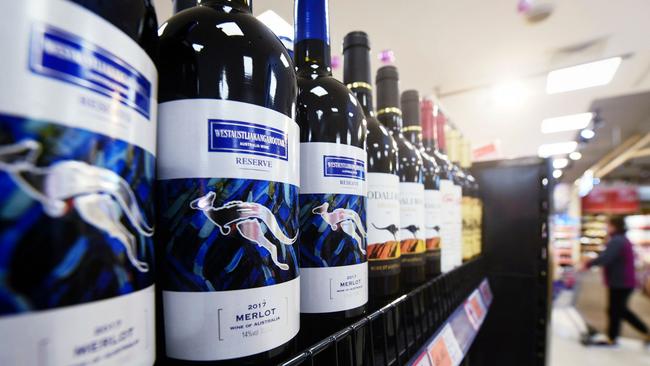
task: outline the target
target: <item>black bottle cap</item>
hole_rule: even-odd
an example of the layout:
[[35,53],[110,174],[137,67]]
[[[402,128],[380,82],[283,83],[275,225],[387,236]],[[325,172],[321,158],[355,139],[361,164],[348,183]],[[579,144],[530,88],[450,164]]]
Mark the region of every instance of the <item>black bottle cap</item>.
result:
[[387,65],[378,69],[376,76],[377,98],[377,105],[378,111],[387,108],[399,108],[398,72],[396,67],[392,65]]
[[364,48],[370,49],[370,44],[368,36],[366,32],[362,31],[352,31],[347,34],[344,38],[343,47],[343,51],[350,47],[357,46],[366,47]]
[[420,126],[420,105],[419,94],[417,90],[412,89],[404,91],[401,95],[401,108],[403,116],[403,126]]
[[368,35],[362,31],[354,31],[349,33],[344,37],[343,46],[344,63],[343,78],[343,82],[351,88],[353,83],[358,84],[354,86],[365,88],[371,90],[371,84],[370,55],[369,53],[370,45]]

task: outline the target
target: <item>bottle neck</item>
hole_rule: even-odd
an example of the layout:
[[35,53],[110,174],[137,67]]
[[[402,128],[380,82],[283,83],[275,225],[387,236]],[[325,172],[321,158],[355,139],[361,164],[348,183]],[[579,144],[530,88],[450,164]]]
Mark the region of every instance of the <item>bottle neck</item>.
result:
[[401,110],[396,107],[388,107],[377,110],[377,118],[381,124],[385,126],[393,136],[398,136],[402,134],[402,117]]
[[173,13],[175,14],[186,9],[193,7],[197,5],[198,5],[198,0],[173,0]]
[[296,68],[301,76],[310,75],[317,76],[332,75],[331,64],[331,55],[329,35],[328,4],[328,0],[296,0],[294,18],[295,16],[295,47],[294,51]]
[[403,136],[412,144],[417,148],[420,149],[424,148],[421,136],[421,130],[420,126],[403,126],[402,129]]
[[234,10],[239,12],[252,13],[252,0],[196,0],[192,1],[188,0],[176,0],[175,5],[179,3],[181,7],[186,6],[178,11],[183,10],[188,7],[188,5],[193,3],[195,5],[198,3],[203,6],[208,6],[212,8],[222,9],[223,11],[228,13]]
[[368,84],[363,82],[354,82],[347,85],[359,102],[366,116],[373,117],[375,116],[375,113],[373,103],[372,87]]
[[431,155],[437,150],[435,139],[431,137],[427,137],[423,136],[423,146],[426,152]]

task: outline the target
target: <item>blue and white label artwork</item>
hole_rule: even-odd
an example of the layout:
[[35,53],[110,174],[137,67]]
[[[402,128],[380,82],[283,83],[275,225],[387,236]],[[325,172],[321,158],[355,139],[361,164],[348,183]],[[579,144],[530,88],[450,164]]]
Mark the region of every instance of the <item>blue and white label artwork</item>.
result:
[[324,155],[323,158],[323,168],[325,177],[335,177],[356,179],[364,181],[366,177],[366,172],[365,161],[357,159],[338,156]]
[[281,130],[258,124],[247,122],[209,119],[208,121],[209,137],[209,151],[214,152],[228,152],[244,154],[248,154],[288,160],[288,135]]
[[368,270],[367,261],[367,237],[366,212],[367,203],[366,164],[367,156],[364,150],[353,146],[330,143],[301,143],[300,236],[301,294],[301,313],[320,313],[347,310],[366,304],[368,298],[367,287]]
[[251,104],[223,100],[187,99],[162,103],[159,107],[160,116],[158,174],[158,209],[162,221],[157,235],[163,249],[161,264],[164,320],[167,355],[176,359],[200,361],[221,360],[247,356],[280,346],[295,336],[299,330],[300,292],[298,257],[299,215],[298,126],[293,120],[277,112]]
[[12,57],[0,57],[3,85],[0,92],[0,269],[0,364],[7,365],[114,365],[128,364],[151,365],[155,361],[154,220],[154,193],[156,158],[157,74],[153,62],[135,41],[101,17],[70,1],[54,0],[32,0],[4,3],[0,18],[0,32],[9,36],[2,40],[3,51]]
[[152,84],[150,80],[137,70],[126,62],[112,53],[74,34],[47,24],[35,24],[32,29],[30,56],[30,69],[35,73],[53,78],[89,89],[108,97],[117,99],[126,106],[133,109],[148,119],[150,115],[152,92]]

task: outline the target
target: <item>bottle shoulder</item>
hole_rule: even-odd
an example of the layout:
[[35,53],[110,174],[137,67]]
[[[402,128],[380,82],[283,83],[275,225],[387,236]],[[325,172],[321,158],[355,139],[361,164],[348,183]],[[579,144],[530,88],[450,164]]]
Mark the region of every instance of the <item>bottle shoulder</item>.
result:
[[356,98],[348,88],[337,80],[330,76],[319,76],[314,78],[298,77],[297,115],[296,119],[301,129],[301,142],[329,142],[346,144],[366,148],[367,123],[364,112]]
[[397,174],[398,158],[398,148],[396,142],[387,130],[373,117],[366,117],[367,125],[367,148],[368,172],[376,172],[392,174]]
[[286,49],[275,35],[263,24],[250,14],[237,12],[227,13],[205,6],[196,6],[176,14],[161,26],[159,59],[157,65],[159,73],[160,87],[159,100],[162,102],[179,99],[203,98],[231,100],[254,104],[275,110],[293,118],[295,111],[295,98],[297,94],[297,83],[292,61]]

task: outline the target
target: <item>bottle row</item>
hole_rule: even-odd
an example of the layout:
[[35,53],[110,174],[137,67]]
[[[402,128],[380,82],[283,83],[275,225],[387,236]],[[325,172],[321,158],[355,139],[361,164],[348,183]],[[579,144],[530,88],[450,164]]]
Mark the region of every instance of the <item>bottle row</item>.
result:
[[2,4],[0,14],[0,44],[6,50],[0,89],[0,335],[0,365],[74,364],[133,365],[207,363],[216,364],[271,364],[328,335],[405,292],[481,253],[481,207],[477,182],[470,173],[469,145],[452,129],[445,138],[445,118],[437,105],[410,89],[399,94],[397,67],[382,66],[375,77],[377,111],[374,107],[368,34],[356,30],[344,38],[344,84],[332,77],[327,0],[295,0],[295,54],[291,55],[274,33],[252,16],[251,0],[177,1],[175,15],[159,27],[150,0],[28,0]]

